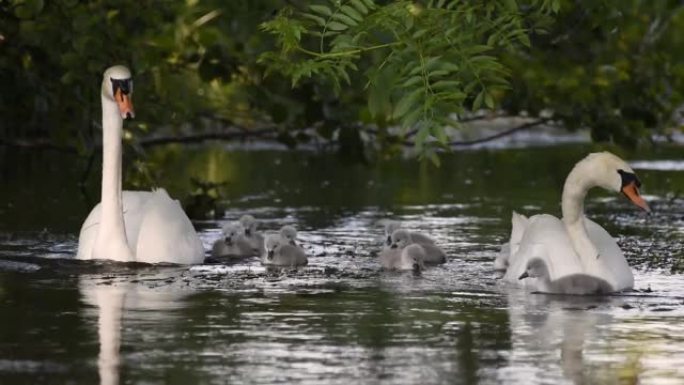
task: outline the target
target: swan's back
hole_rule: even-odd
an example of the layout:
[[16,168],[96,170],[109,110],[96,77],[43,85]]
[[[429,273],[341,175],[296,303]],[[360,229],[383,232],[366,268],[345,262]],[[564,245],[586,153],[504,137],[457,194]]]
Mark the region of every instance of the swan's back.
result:
[[171,199],[164,189],[156,189],[143,208],[137,244],[135,251],[136,261],[150,263],[158,263],[162,262],[184,264],[198,264],[204,262],[204,252],[202,243],[189,219],[182,209],[179,202]]
[[519,277],[526,271],[527,265],[532,258],[539,258],[545,262],[548,269],[550,281],[554,281],[565,276],[584,273],[578,256],[575,251],[564,225],[558,218],[545,214],[531,216],[522,236],[516,252],[510,256],[508,268],[504,277],[508,281],[517,282]]

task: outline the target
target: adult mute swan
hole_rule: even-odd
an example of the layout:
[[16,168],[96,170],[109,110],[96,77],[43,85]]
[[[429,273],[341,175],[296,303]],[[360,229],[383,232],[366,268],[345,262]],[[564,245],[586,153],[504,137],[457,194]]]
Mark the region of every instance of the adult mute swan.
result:
[[510,243],[502,247],[502,251],[495,262],[495,267],[505,271],[504,280],[519,283],[534,291],[575,294],[608,293],[633,288],[633,274],[620,248],[607,231],[584,215],[584,200],[588,190],[594,187],[601,187],[610,191],[621,192],[637,206],[650,213],[648,205],[639,194],[640,181],[626,162],[611,153],[602,152],[590,154],[576,164],[566,179],[562,195],[562,220],[547,214],[536,215],[529,218],[513,212]]
[[128,68],[119,65],[108,68],[104,73],[101,91],[103,142],[103,154],[101,200],[92,210],[81,227],[77,259],[106,259],[124,262],[195,264],[204,262],[203,246],[190,221],[177,201],[171,199],[165,190],[159,189],[150,192],[136,191],[122,191],[122,131],[123,119],[133,118],[134,114],[131,98],[133,90],[131,74]]

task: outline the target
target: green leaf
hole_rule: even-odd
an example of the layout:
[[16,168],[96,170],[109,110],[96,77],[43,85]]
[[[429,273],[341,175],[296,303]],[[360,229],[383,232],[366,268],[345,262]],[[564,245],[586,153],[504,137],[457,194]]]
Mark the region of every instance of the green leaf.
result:
[[348,26],[344,24],[334,21],[331,22],[327,24],[327,26],[328,29],[334,31],[344,31],[344,30],[348,29]]
[[364,15],[368,14],[368,8],[359,0],[351,0],[350,2],[354,8]]
[[484,102],[487,107],[491,109],[495,108],[494,107],[494,102],[491,94],[487,92],[485,92],[484,97]]
[[408,93],[404,94],[397,104],[395,106],[392,116],[393,119],[397,120],[406,114],[409,110],[414,109],[420,107],[416,104],[425,91],[421,88]]
[[531,48],[531,43],[529,38],[526,33],[521,33],[517,35],[519,42],[529,48],[530,46]]
[[423,77],[421,76],[416,75],[411,77],[401,84],[401,87],[406,88],[419,84],[423,82]]
[[351,7],[347,5],[343,5],[340,9],[344,14],[355,20],[359,22],[363,21],[363,17],[361,14]]
[[458,89],[461,85],[460,81],[450,80],[441,80],[432,84],[431,87],[436,90],[445,90]]
[[302,17],[312,20],[318,24],[320,27],[325,26],[326,22],[322,17],[311,14],[305,13],[304,14],[303,12]]
[[310,4],[309,9],[323,16],[329,17],[333,14],[329,7],[322,5],[311,5]]
[[337,13],[332,16],[332,20],[333,19],[337,20],[346,25],[350,27],[353,27],[358,25],[358,23],[347,15],[341,13]]
[[377,7],[374,2],[373,0],[363,0],[363,2],[369,10],[372,10],[376,8]]
[[483,90],[479,92],[475,99],[473,103],[472,110],[475,111],[479,110],[481,108],[484,96],[485,90]]

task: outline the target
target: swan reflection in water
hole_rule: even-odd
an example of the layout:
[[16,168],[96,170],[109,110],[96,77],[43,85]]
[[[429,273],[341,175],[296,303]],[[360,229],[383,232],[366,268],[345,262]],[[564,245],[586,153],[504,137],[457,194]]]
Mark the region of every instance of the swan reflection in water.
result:
[[[119,281],[92,277],[81,277],[79,284],[79,289],[83,302],[97,309],[97,322],[99,342],[98,369],[100,380],[100,385],[119,385],[121,360],[120,351],[122,336],[122,327],[125,322],[123,315],[129,316],[131,311],[166,310],[183,306],[181,300],[185,295],[163,287],[156,289],[133,282],[132,276],[127,276]],[[155,312],[155,317],[163,317],[168,312]]]
[[[622,362],[604,360],[613,353],[624,358],[625,350],[618,354],[620,347],[612,345],[611,341],[615,342],[620,328],[620,319],[615,318],[613,312],[619,301],[614,297],[599,297],[535,294],[525,293],[519,290],[514,290],[508,293],[508,308],[511,336],[511,351],[508,366],[499,371],[500,379],[510,383],[539,383],[568,381],[573,384],[601,383],[612,378],[614,382],[620,377],[638,375],[638,370],[629,366],[635,357]],[[638,357],[639,351],[631,351]]]

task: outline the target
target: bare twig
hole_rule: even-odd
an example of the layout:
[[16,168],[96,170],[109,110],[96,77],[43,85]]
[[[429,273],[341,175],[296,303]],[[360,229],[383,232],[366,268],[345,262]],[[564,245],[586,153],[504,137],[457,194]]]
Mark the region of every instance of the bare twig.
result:
[[449,142],[449,146],[467,146],[479,144],[487,142],[503,137],[510,135],[516,132],[534,127],[548,122],[552,120],[551,118],[540,118],[540,119],[517,126],[511,128],[507,130],[492,135],[477,139],[472,140],[458,141],[453,141]]

